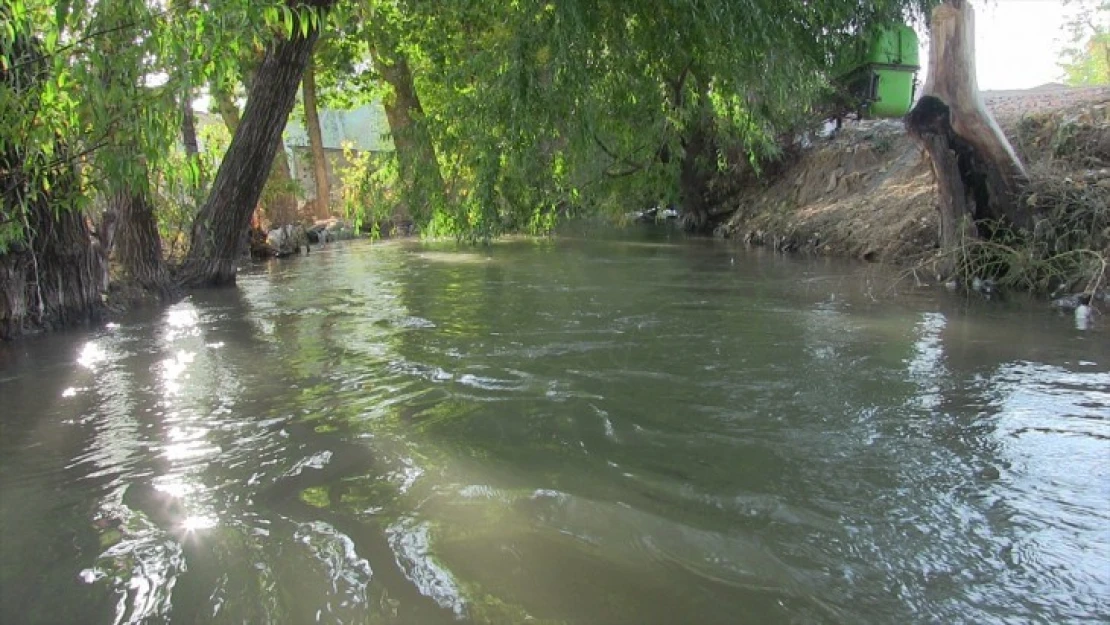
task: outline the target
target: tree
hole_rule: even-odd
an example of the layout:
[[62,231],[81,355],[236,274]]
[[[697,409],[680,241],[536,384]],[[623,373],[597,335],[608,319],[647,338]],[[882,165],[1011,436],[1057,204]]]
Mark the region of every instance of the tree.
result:
[[303,101],[305,116],[305,124],[310,144],[314,168],[314,178],[316,193],[316,199],[314,203],[314,215],[319,218],[326,218],[329,214],[330,187],[329,182],[329,165],[326,157],[318,111],[316,80],[316,63],[311,56],[303,78]]
[[1066,27],[1070,35],[1070,46],[1062,51],[1060,65],[1064,73],[1064,79],[1068,84],[1077,86],[1110,84],[1110,1],[1104,0],[1098,3],[1083,3],[1074,17]]
[[[940,199],[940,235],[942,252],[954,252],[966,238],[990,237],[997,231],[1009,231],[1032,227],[1032,216],[1028,208],[1016,202],[1018,191],[1026,180],[1025,169],[983,102],[977,86],[974,57],[974,12],[968,0],[945,0],[933,10],[930,23],[930,52],[928,78],[921,98],[907,117],[907,130],[921,141],[929,154],[938,183]],[[954,267],[948,266],[942,271],[949,274]]]
[[[93,127],[103,130],[104,146],[94,154],[98,169],[106,173],[105,193],[110,214],[108,223],[115,223],[115,234],[108,238],[115,244],[104,246],[119,263],[123,276],[158,296],[171,296],[174,291],[164,260],[151,196],[149,160],[159,158],[158,153],[169,149],[173,133],[166,117],[161,128],[156,117],[153,121],[143,120],[151,99],[157,96],[141,83],[146,72],[144,58],[150,52],[148,43],[156,37],[149,31],[137,39],[126,25],[140,23],[155,23],[145,2],[138,0],[102,0],[96,7],[92,27],[100,32],[109,33],[96,39],[86,69],[92,79],[85,82],[98,82],[111,97],[86,102]],[[165,108],[172,108],[176,102],[171,90],[164,90]]]
[[439,155],[451,202],[432,217],[434,222],[458,233],[486,236],[547,222],[557,212],[606,210],[617,214],[650,203],[679,201],[690,228],[704,232],[713,228],[714,182],[733,167],[750,165],[777,154],[780,136],[787,136],[824,89],[828,58],[872,23],[898,19],[922,3],[911,1],[848,2],[759,0],[662,3],[639,0],[599,3],[581,2],[449,3],[414,0],[402,4],[403,37],[393,49],[402,51],[420,99],[422,118]]
[[[773,157],[822,92],[829,56],[873,23],[899,18],[925,0],[715,0],[661,4],[653,1],[475,3],[468,0],[373,0],[340,5],[348,15],[331,25],[339,54],[316,54],[322,65],[302,84],[322,83],[315,100],[383,98],[396,148],[393,167],[403,203],[429,232],[485,239],[509,231],[543,232],[558,215],[606,211],[617,214],[650,203],[679,201],[690,229],[711,230],[724,179]],[[117,252],[127,274],[154,289],[161,280],[155,213],[176,176],[164,154],[179,139],[194,152],[188,102],[200,85],[208,85],[235,137],[211,182],[211,188],[190,229],[190,247],[177,275],[190,287],[232,283],[250,216],[264,192],[286,193],[287,203],[265,197],[270,216],[278,225],[294,220],[296,204],[280,135],[312,54],[322,14],[340,3],[336,0],[175,0],[159,3],[137,0],[66,3],[25,0],[2,6],[19,28],[0,28],[5,80],[16,80],[0,102],[0,150],[5,156],[5,215],[0,221],[0,257],[25,276],[9,293],[42,283],[31,269],[53,266],[42,234],[64,222],[73,234],[58,239],[103,256],[113,243],[109,226],[91,228],[90,198],[98,196],[116,204]],[[67,259],[69,274],[53,276],[60,294],[70,288],[100,296],[104,272],[92,283]],[[42,49],[18,67],[14,33]],[[64,302],[92,311],[99,300],[66,296]],[[248,96],[245,111],[239,112],[233,91],[241,82]],[[116,52],[94,55],[101,39]]]
[[[272,229],[296,223],[298,203],[297,196],[297,186],[292,177],[291,170],[283,144],[279,143],[275,149],[272,166],[260,197],[261,208],[265,220]],[[240,112],[235,100],[232,88],[235,83],[239,83],[249,92],[253,80],[264,57],[264,49],[251,49],[249,53],[236,59],[236,67],[220,79],[212,81],[210,91],[217,109],[229,133],[234,136],[240,122]]]
[[234,284],[238,260],[245,251],[246,241],[242,235],[246,231],[281,142],[281,135],[296,98],[296,93],[319,32],[320,15],[334,4],[336,0],[314,0],[296,7],[287,26],[286,33],[269,46],[249,88],[247,103],[226,154],[217,172],[208,198],[194,221],[189,251],[181,271],[184,283],[190,286],[219,286]]
[[376,42],[371,48],[371,56],[375,67],[390,90],[383,103],[389,124],[397,161],[401,195],[407,206],[407,213],[421,221],[426,221],[443,200],[444,185],[432,139],[425,124],[425,116],[410,66],[404,52]]
[[9,25],[9,35],[0,39],[0,124],[5,129],[0,138],[0,339],[8,339],[30,330],[70,325],[96,318],[103,308],[102,295],[107,286],[106,260],[102,245],[95,239],[81,211],[71,209],[81,196],[74,149],[56,131],[72,122],[74,118],[44,104],[57,97],[58,73],[44,61],[55,42],[41,42],[35,35],[34,16],[16,15],[8,5],[1,5],[0,21]]

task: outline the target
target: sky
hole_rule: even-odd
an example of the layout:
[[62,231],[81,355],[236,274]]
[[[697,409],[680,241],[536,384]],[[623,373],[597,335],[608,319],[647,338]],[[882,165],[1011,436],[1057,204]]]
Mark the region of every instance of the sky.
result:
[[[1061,0],[979,0],[973,3],[976,13],[976,61],[979,86],[981,90],[1000,90],[1023,89],[1060,81],[1061,71],[1057,64],[1061,49],[1067,45],[1067,36],[1063,29],[1067,19],[1076,13],[1075,1],[1066,6]],[[927,52],[923,52],[922,65],[927,63]]]

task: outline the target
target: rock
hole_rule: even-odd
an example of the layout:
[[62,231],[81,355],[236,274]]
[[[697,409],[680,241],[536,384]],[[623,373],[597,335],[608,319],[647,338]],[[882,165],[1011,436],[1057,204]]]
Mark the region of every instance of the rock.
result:
[[1084,293],[1077,293],[1064,296],[1056,299],[1051,302],[1052,307],[1065,311],[1076,311],[1081,307],[1089,305],[1091,300],[1091,296]]
[[1000,479],[1001,476],[999,468],[989,465],[980,470],[979,477],[985,480],[992,481]]
[[306,231],[307,237],[309,243],[326,244],[327,242],[337,240],[334,231],[327,230],[327,224],[318,222]]
[[987,295],[991,294],[996,290],[997,286],[996,282],[992,278],[982,279],[976,277],[972,281],[971,286],[972,290]]
[[307,231],[303,226],[290,224],[270,231],[267,236],[267,244],[275,250],[275,256],[282,257],[300,253],[302,246],[306,254],[310,251]]

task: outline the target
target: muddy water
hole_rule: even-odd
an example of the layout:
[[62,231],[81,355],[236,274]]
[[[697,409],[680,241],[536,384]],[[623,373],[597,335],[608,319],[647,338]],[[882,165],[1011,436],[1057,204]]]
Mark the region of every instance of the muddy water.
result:
[[335,246],[299,260],[255,267],[240,279],[240,289],[196,294],[169,309],[136,315],[110,327],[28,340],[0,351],[0,623],[729,623],[1056,622],[1110,619],[1110,337],[1101,318],[1090,331],[1044,309],[971,301],[906,285],[872,268],[754,254],[710,242],[562,240],[510,242],[483,249],[411,244]]

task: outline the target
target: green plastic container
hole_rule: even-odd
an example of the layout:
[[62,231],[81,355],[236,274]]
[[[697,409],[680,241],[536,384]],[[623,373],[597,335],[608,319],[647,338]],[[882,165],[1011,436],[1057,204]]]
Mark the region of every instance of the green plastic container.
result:
[[868,116],[882,118],[893,118],[905,116],[912,106],[915,88],[915,71],[902,69],[876,69],[874,73],[878,76],[875,98],[868,108]]
[[911,67],[915,70],[919,69],[919,62],[918,37],[913,29],[905,25],[900,25],[876,30],[871,37],[864,62],[885,65],[891,65]]
[[863,37],[839,65],[841,68],[839,82],[858,98],[861,113],[867,117],[902,117],[909,111],[915,95],[915,77],[919,67],[918,37],[913,29],[905,25],[898,25],[874,30],[870,36]]

